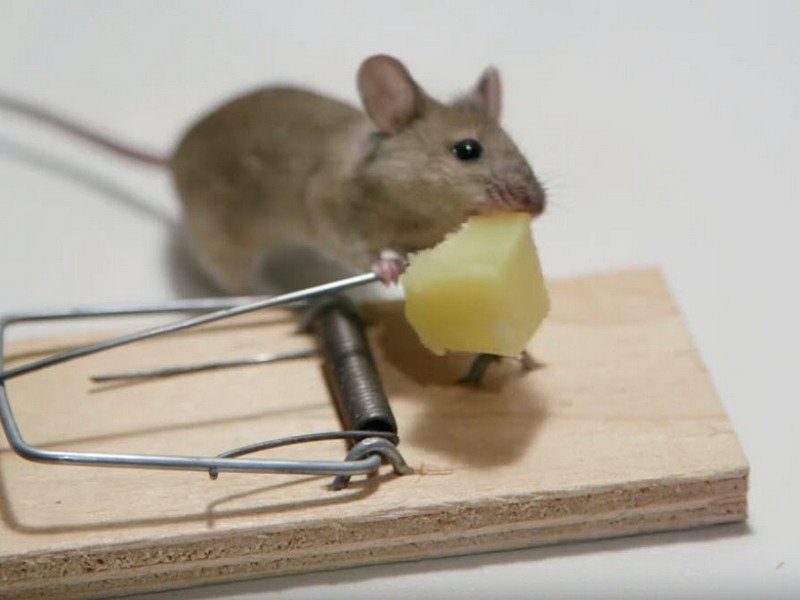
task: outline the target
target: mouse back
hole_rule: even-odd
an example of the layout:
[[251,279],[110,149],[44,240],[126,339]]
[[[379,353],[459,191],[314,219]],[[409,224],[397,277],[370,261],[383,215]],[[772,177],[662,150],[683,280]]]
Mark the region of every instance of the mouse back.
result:
[[379,54],[363,61],[356,78],[364,112],[338,101],[296,88],[268,88],[249,93],[216,109],[191,126],[172,154],[171,168],[183,205],[189,238],[207,272],[228,291],[247,292],[259,263],[275,250],[293,245],[309,246],[340,263],[358,269],[374,267],[386,250],[402,255],[435,245],[472,215],[496,212],[526,212],[537,215],[544,209],[544,193],[527,161],[498,122],[501,110],[500,74],[488,68],[469,91],[449,103],[437,101],[424,91],[399,60]]
[[219,285],[228,291],[249,292],[256,268],[273,249],[292,244],[312,243],[314,237],[306,204],[308,182],[333,152],[330,146],[336,144],[337,132],[346,131],[366,120],[360,111],[349,105],[308,91],[286,87],[276,87],[257,90],[227,102],[196,121],[179,141],[170,161],[172,176],[182,204],[188,241],[205,269]]

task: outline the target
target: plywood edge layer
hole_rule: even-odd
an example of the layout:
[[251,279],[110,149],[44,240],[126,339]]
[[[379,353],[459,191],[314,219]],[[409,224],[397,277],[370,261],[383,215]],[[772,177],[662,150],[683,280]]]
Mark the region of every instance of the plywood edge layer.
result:
[[68,552],[28,556],[0,565],[1,598],[64,597],[88,597],[166,589],[236,579],[283,575],[334,568],[529,547],[572,541],[613,537],[742,521],[746,519],[747,469],[741,469],[716,480],[674,481],[667,485],[644,482],[626,489],[588,490],[564,498],[556,495],[502,498],[474,504],[449,504],[399,515],[385,514],[359,521],[314,523],[290,532],[249,531],[160,541],[157,547],[146,543],[116,548],[83,548]]

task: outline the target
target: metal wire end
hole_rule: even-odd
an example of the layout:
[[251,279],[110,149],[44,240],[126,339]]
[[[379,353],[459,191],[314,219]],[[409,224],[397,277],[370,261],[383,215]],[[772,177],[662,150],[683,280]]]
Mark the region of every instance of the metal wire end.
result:
[[[361,440],[376,437],[385,439],[395,446],[399,440],[397,434],[389,432],[371,431],[333,431],[317,433],[303,434],[259,442],[236,448],[217,455],[217,458],[236,458],[249,454],[271,449],[310,442],[349,439]],[[209,471],[209,475],[212,480],[217,480],[220,470],[212,467]]]
[[[382,460],[391,464],[393,470],[396,475],[404,475],[411,474],[415,471],[407,464],[395,445],[388,440],[383,438],[372,437],[363,440],[355,445],[347,454],[345,461],[357,461],[375,455],[381,456]],[[331,485],[331,489],[335,491],[339,491],[346,488],[351,478],[351,475],[337,475]]]

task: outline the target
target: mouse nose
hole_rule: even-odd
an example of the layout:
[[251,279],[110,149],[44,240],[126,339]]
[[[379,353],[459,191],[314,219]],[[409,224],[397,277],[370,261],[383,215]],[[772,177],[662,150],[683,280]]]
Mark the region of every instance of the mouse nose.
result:
[[512,212],[527,212],[535,217],[543,213],[546,205],[546,196],[545,191],[533,175],[528,173],[508,172],[493,177],[486,188],[489,210],[495,210]]
[[536,186],[532,188],[530,192],[526,196],[524,202],[528,208],[527,212],[531,213],[535,217],[541,215],[544,211],[546,204],[546,196],[544,191],[537,181]]

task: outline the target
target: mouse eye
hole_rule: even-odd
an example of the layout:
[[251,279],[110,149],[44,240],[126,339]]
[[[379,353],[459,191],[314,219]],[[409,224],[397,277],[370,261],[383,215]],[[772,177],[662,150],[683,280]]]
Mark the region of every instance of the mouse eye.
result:
[[476,140],[471,138],[458,141],[452,147],[453,154],[460,160],[465,161],[475,160],[481,157],[483,149],[480,143]]

